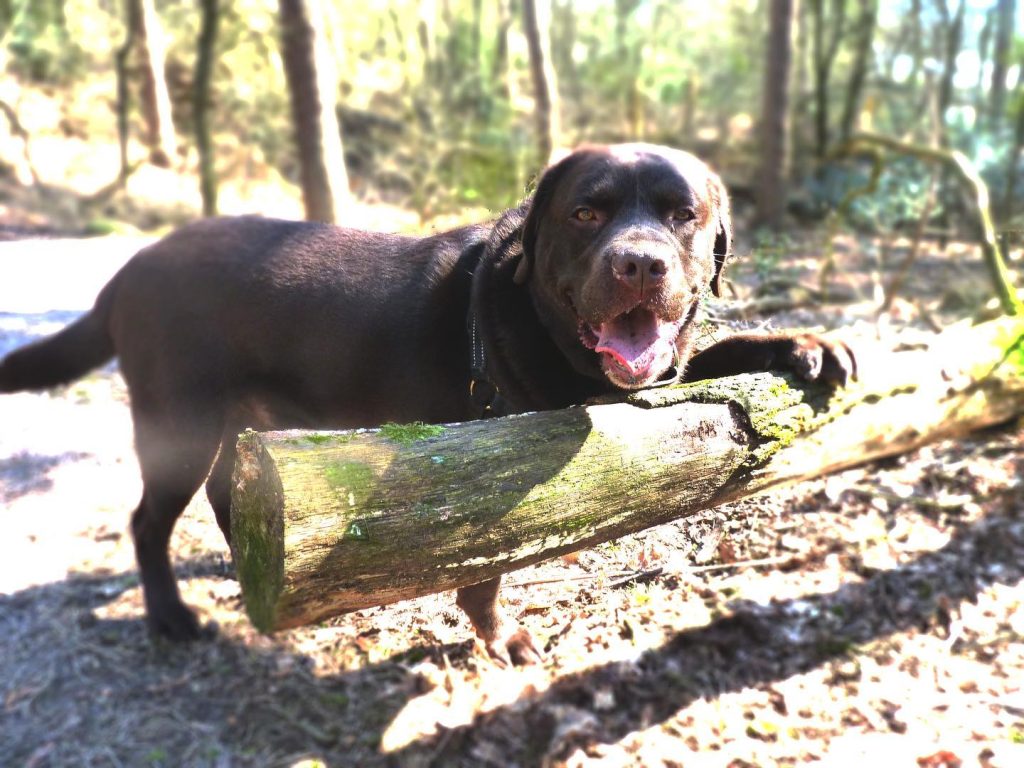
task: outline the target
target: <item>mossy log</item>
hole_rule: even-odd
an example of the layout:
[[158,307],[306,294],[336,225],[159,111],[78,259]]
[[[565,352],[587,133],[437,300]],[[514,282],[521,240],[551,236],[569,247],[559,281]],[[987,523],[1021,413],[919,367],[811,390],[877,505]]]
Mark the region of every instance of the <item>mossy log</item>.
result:
[[935,337],[925,350],[876,353],[860,350],[861,381],[833,394],[786,377],[765,373],[633,393],[620,402],[443,426],[406,425],[345,432],[246,432],[241,436],[233,486],[232,530],[233,552],[248,612],[256,627],[266,631],[313,622],[340,613],[476,583],[537,562],[700,511],[783,483],[820,475],[878,457],[907,451],[928,441],[1007,420],[1024,412],[1024,319],[1006,318],[972,327],[964,324]]

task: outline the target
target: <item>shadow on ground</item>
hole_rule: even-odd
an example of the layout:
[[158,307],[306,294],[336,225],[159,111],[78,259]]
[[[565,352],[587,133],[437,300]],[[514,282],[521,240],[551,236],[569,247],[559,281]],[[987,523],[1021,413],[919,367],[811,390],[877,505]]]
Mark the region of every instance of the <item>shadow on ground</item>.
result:
[[53,481],[50,477],[50,472],[64,463],[78,461],[89,457],[93,454],[78,452],[67,452],[57,455],[41,455],[24,451],[4,458],[0,458],[0,504],[7,504],[22,496],[36,492],[45,492],[52,489]]
[[[222,636],[191,648],[148,641],[141,620],[97,620],[94,611],[137,586],[133,573],[75,578],[0,597],[0,691],[4,709],[0,737],[10,764],[61,765],[72,762],[173,765],[285,765],[310,754],[338,765],[479,765],[469,756],[476,741],[498,747],[509,765],[535,765],[543,754],[565,756],[577,747],[616,742],[631,731],[661,723],[698,698],[712,699],[740,688],[779,681],[849,655],[860,645],[913,627],[944,634],[959,603],[972,600],[990,584],[1018,584],[1024,559],[1024,526],[1018,505],[1008,498],[998,511],[971,524],[960,525],[946,546],[892,570],[873,571],[850,561],[863,581],[832,592],[768,605],[736,604],[731,614],[698,629],[682,632],[632,662],[604,665],[558,680],[543,692],[477,717],[470,725],[446,730],[390,755],[379,754],[379,739],[398,712],[424,688],[410,661],[421,658],[458,660],[469,644],[440,647],[425,642],[384,661],[326,677],[312,674],[312,659],[271,638]],[[561,706],[590,710],[586,726],[560,736],[552,713]],[[224,577],[224,567],[214,558],[196,558],[178,565],[181,577]],[[621,705],[610,709],[594,706],[594,693],[608,690]]]

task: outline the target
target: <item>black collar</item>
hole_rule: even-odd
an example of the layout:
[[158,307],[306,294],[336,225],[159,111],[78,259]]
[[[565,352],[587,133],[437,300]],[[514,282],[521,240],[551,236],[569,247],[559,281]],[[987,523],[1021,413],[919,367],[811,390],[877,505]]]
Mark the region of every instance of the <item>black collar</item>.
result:
[[478,413],[477,418],[489,418],[500,415],[497,408],[500,397],[499,389],[493,382],[487,372],[487,357],[472,305],[467,316],[467,327],[470,344],[470,370],[469,391],[470,397],[475,409]]

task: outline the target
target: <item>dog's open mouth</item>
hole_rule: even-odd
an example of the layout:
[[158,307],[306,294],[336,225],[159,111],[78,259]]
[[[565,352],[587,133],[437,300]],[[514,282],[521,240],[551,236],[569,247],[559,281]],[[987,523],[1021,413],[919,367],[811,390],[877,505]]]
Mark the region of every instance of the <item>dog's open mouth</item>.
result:
[[636,308],[595,326],[580,321],[580,337],[582,344],[600,354],[602,369],[610,381],[621,388],[634,389],[650,385],[673,364],[675,355],[675,343],[683,321],[666,322],[650,310],[642,307]]

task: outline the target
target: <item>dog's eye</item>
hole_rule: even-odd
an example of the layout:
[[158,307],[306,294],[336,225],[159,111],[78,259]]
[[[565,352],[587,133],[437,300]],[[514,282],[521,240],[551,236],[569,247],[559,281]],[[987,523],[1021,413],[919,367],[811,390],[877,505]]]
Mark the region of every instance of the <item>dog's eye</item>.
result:
[[688,208],[681,208],[674,210],[670,217],[674,223],[684,223],[693,220],[696,216],[695,210]]
[[594,210],[586,207],[579,207],[573,211],[572,218],[581,222],[592,222],[597,219],[597,215]]

